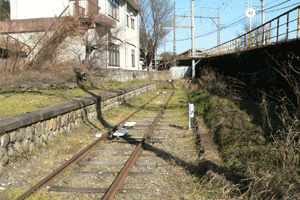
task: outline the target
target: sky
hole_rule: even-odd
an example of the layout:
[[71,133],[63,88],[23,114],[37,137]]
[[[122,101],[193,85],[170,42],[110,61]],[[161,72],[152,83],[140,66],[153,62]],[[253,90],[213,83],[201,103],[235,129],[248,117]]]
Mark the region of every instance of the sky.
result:
[[[218,24],[218,19],[214,19],[214,22],[209,18],[196,18],[199,17],[218,17],[218,7],[220,10],[220,22],[221,26],[220,39],[221,44],[237,37],[238,34],[245,33],[243,30],[244,23],[249,24],[249,19],[246,15],[246,10],[251,7],[256,11],[256,15],[252,19],[252,24],[262,25],[261,2],[260,0],[194,0],[195,10],[195,23],[196,49],[208,49],[217,46],[217,26],[213,23]],[[274,18],[299,5],[300,5],[300,0],[265,0],[265,22],[266,22]],[[191,48],[191,29],[176,29],[176,43],[177,49],[176,53],[179,54]],[[176,2],[176,15],[181,16],[191,16],[191,0],[171,0],[172,5]],[[173,52],[173,42],[174,34],[172,29],[166,38],[166,52]],[[191,18],[176,17],[177,24],[185,19],[188,19],[179,26],[191,26]],[[163,43],[158,50],[157,54],[163,53],[165,48]]]

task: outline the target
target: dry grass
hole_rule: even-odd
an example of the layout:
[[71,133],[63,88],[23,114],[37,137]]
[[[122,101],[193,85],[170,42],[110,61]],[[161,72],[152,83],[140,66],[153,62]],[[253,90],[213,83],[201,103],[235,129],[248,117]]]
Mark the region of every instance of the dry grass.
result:
[[[211,70],[206,69],[198,81],[197,88],[199,88],[190,95],[190,100],[197,104],[196,109],[197,114],[203,117],[211,132],[217,145],[222,158],[222,164],[219,173],[224,174],[225,178],[235,185],[229,193],[223,193],[222,198],[263,199],[278,199],[299,198],[300,184],[300,172],[299,167],[300,163],[299,142],[299,110],[298,106],[291,107],[291,102],[286,100],[287,97],[282,97],[283,100],[280,105],[280,109],[277,109],[276,118],[269,113],[274,109],[265,96],[260,104],[261,112],[261,119],[253,119],[253,116],[247,114],[247,110],[240,110],[240,105],[245,103],[240,101],[238,88],[230,83],[228,85],[228,79],[219,76]],[[290,77],[291,86],[295,89],[295,95],[299,97],[297,81],[291,74],[284,74],[287,70],[281,72],[285,77]],[[265,126],[272,126],[273,119],[280,119],[280,126],[266,128],[259,125],[264,123],[255,123],[255,121],[265,121]],[[210,184],[211,178],[208,178],[204,185]],[[267,133],[266,130],[272,131]],[[283,69],[287,69],[286,65]]]

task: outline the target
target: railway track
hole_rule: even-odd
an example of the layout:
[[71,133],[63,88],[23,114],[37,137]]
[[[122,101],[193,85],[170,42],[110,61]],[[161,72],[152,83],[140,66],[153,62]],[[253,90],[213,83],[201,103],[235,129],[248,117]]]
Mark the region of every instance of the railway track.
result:
[[[155,130],[164,130],[164,126],[158,124],[163,115],[168,104],[174,93],[174,90],[172,94],[158,94],[130,115],[113,127],[101,134],[103,135],[74,156],[56,170],[39,182],[18,198],[20,200],[25,199],[43,187],[47,187],[50,193],[59,192],[64,194],[67,199],[81,199],[86,196],[90,196],[97,199],[113,199],[116,195],[139,194],[147,193],[152,191],[144,188],[145,184],[149,181],[147,177],[152,175],[151,169],[156,168],[158,163],[150,161],[153,155],[142,154],[143,150],[156,143],[163,143],[165,138],[163,136],[157,137],[152,135]],[[112,135],[115,131],[127,128],[128,133],[123,137],[116,137]],[[150,106],[151,111],[157,110],[158,115],[144,113],[139,115],[140,111]],[[133,119],[137,124],[131,128],[122,126],[128,121]],[[90,180],[90,186],[86,186],[81,183],[85,179]],[[132,187],[129,185],[140,185],[135,182],[140,182],[141,187],[137,188]],[[153,106],[155,102],[159,104],[165,102],[159,106]]]

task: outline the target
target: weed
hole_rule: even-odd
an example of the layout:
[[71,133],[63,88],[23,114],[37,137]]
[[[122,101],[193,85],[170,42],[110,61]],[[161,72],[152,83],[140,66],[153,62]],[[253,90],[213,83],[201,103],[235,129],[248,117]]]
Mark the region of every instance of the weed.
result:
[[[298,168],[300,160],[299,151],[295,150],[299,147],[299,122],[298,118],[299,108],[290,106],[292,102],[283,97],[283,103],[280,108],[276,110],[277,114],[277,118],[275,118],[270,109],[273,108],[263,95],[262,99],[261,110],[264,117],[264,126],[260,126],[256,121],[261,119],[254,118],[243,111],[239,109],[240,101],[239,92],[235,90],[237,87],[232,85],[228,87],[228,80],[224,83],[225,78],[218,77],[215,72],[205,69],[200,78],[197,82],[199,90],[192,91],[189,95],[189,101],[195,103],[195,111],[197,115],[202,117],[209,128],[220,153],[223,167],[227,173],[234,174],[240,174],[247,178],[248,182],[245,186],[242,180],[237,177],[232,177],[232,179],[238,179],[237,183],[243,186],[238,193],[232,192],[220,194],[224,197],[234,195],[237,197],[247,199],[266,199],[270,198],[281,199],[284,195],[291,197],[295,195],[298,197],[299,188],[291,190],[288,188],[298,185],[300,172]],[[289,75],[287,69],[281,72],[287,77],[293,77],[289,81],[294,88],[300,100],[298,86],[293,76]],[[281,126],[274,126],[273,119],[281,120]],[[270,137],[266,132],[265,127],[269,127],[271,131]],[[219,195],[218,190],[222,186],[219,186],[216,191],[212,189],[214,195]],[[204,189],[210,182],[206,180]],[[210,194],[210,190],[206,188],[204,191]]]

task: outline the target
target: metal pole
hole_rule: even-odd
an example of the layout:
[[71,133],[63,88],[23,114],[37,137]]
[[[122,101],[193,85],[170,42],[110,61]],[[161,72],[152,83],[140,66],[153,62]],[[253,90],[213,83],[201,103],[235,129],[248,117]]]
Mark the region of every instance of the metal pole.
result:
[[290,39],[289,38],[289,13],[287,13],[287,21],[286,34],[286,40]]
[[192,40],[192,77],[194,80],[195,76],[195,30],[194,15],[194,0],[191,0],[191,24]]
[[[261,0],[262,4],[261,7],[262,5],[262,24],[266,23],[265,22],[265,11],[264,7],[265,5],[264,0]],[[265,45],[265,26],[263,26],[262,31],[262,44]]]
[[299,38],[299,34],[300,24],[300,8],[298,8],[298,18],[297,22],[298,20],[297,25],[297,38]]
[[173,52],[175,56],[176,54],[176,4],[174,1],[174,49]]
[[220,10],[218,7],[218,44],[216,45],[220,45]]

